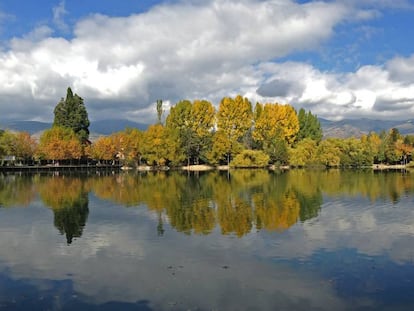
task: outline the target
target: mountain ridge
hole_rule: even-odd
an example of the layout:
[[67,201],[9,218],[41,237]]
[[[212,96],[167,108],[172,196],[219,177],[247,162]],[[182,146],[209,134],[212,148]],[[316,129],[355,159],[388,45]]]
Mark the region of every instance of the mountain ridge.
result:
[[[323,118],[319,118],[323,132],[324,139],[334,137],[341,138],[356,137],[358,138],[371,132],[377,132],[386,131],[392,128],[397,128],[402,135],[414,134],[414,119],[398,120],[378,120],[365,118],[355,119],[345,119],[337,121],[329,120]],[[106,136],[116,132],[122,131],[126,128],[137,128],[145,131],[150,124],[140,123],[125,119],[107,119],[103,120],[92,121],[89,129],[92,137]],[[0,121],[0,128],[15,131],[25,131],[30,133],[31,135],[40,136],[41,132],[51,127],[52,123],[36,121],[14,120],[7,120],[5,121]]]

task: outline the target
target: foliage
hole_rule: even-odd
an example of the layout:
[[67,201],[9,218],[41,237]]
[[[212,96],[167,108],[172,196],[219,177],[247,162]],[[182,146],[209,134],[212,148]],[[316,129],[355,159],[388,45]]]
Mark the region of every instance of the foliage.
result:
[[175,139],[176,147],[177,151],[185,155],[188,165],[192,163],[198,164],[200,158],[206,159],[205,158],[210,145],[212,134],[212,130],[214,123],[214,108],[210,102],[203,100],[195,100],[192,104],[189,100],[184,100],[179,102],[171,108],[170,113],[166,120],[166,126],[171,134]]
[[252,116],[253,116],[251,103],[240,95],[233,99],[228,97],[223,98],[220,103],[217,116],[217,125],[218,129],[226,138],[229,143],[227,154],[227,163],[229,164],[232,155],[237,152],[240,141],[246,134],[252,125]]
[[36,153],[38,158],[48,160],[68,160],[77,159],[81,158],[83,150],[82,151],[82,146],[74,131],[69,128],[67,128],[56,126],[54,126],[50,129],[44,131],[40,138],[40,142]]
[[317,147],[317,142],[309,138],[305,138],[297,143],[295,148],[289,148],[289,162],[291,166],[298,167],[302,167],[311,165],[315,163],[315,159]]
[[160,124],[155,125],[151,125],[143,135],[143,144],[142,148],[143,152],[143,157],[149,165],[153,165],[162,166],[166,165],[168,159],[168,155],[174,151],[167,147],[167,140],[165,128]]
[[262,143],[265,149],[267,145],[273,144],[277,141],[284,140],[289,144],[293,143],[299,130],[299,122],[295,111],[293,107],[289,105],[281,105],[276,103],[274,104],[265,104],[262,109],[259,108],[260,104],[256,104],[256,111],[257,119],[255,119],[255,125],[253,133],[253,138]]
[[298,115],[299,127],[299,131],[297,135],[296,141],[299,142],[306,138],[312,139],[317,142],[317,143],[321,141],[323,134],[321,125],[316,115],[312,115],[311,111],[306,112],[302,107],[299,111]]
[[230,164],[231,167],[242,167],[246,168],[251,167],[266,167],[268,164],[270,159],[268,155],[266,155],[263,151],[255,150],[244,150],[234,158],[232,162]]
[[70,87],[67,90],[67,94],[65,99],[62,98],[55,108],[54,111],[54,121],[53,125],[56,126],[72,129],[76,135],[81,141],[83,143],[88,139],[89,135],[89,127],[90,123],[88,118],[88,114],[82,98],[76,94],[74,95]]

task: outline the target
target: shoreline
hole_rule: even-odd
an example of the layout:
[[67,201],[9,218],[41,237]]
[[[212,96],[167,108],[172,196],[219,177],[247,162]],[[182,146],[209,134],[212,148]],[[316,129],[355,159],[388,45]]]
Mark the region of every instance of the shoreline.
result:
[[405,169],[409,168],[409,166],[402,164],[391,165],[383,164],[374,164],[373,166],[372,164],[372,169],[375,170],[385,170],[392,169],[396,170]]

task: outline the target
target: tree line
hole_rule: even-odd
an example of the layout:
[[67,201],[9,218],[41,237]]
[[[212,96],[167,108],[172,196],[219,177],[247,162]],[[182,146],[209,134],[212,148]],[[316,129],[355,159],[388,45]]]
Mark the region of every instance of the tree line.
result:
[[336,138],[322,139],[322,129],[317,116],[303,109],[296,111],[290,104],[266,103],[257,103],[253,106],[249,100],[241,96],[222,98],[216,110],[211,102],[204,100],[182,100],[175,104],[165,118],[161,99],[156,102],[157,122],[143,131],[132,127],[97,139],[94,143],[89,142],[89,120],[83,99],[68,88],[66,97],[59,102],[54,111],[55,116],[53,126],[42,134],[38,142],[27,133],[13,133],[9,131],[0,131],[0,157],[13,156],[20,164],[36,161],[64,161],[74,163],[90,159],[106,163],[117,161],[129,166],[149,165],[154,166],[175,166],[199,164],[220,165],[229,165],[233,167],[264,167],[268,165],[289,165],[297,167],[316,166],[339,167],[358,167],[381,163],[394,164],[409,161],[414,145],[414,135],[402,136],[396,128],[387,132],[371,133],[360,138]]

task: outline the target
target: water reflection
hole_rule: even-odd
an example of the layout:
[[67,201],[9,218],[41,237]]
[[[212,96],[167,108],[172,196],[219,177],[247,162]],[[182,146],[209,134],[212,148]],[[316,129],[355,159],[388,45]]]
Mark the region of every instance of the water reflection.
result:
[[151,173],[111,174],[104,176],[53,176],[31,175],[26,176],[4,175],[0,176],[0,207],[28,206],[38,192],[44,204],[54,211],[54,224],[61,234],[65,234],[68,245],[75,238],[81,236],[89,214],[88,203],[88,193],[92,193],[101,199],[110,201],[128,207],[146,206],[158,216],[157,233],[163,236],[165,220],[178,231],[187,234],[209,234],[219,225],[222,234],[232,234],[241,237],[255,230],[262,230],[282,232],[297,223],[317,217],[323,203],[323,196],[344,196],[365,197],[372,201],[387,200],[396,204],[402,195],[413,192],[414,186],[411,174],[360,172],[334,170],[328,171],[306,171],[296,170],[286,173],[261,170],[235,170],[230,174],[219,172],[189,175],[178,172],[169,173],[161,172]]
[[[0,179],[0,310],[71,310],[279,310],[412,310],[414,306],[412,292],[414,281],[414,252],[412,248],[414,233],[413,187],[411,175],[331,171],[294,171],[283,173],[260,171],[235,171],[229,175],[214,172],[193,176],[177,172],[91,176],[50,176],[36,175],[24,176],[4,175]],[[69,248],[62,240],[52,222],[72,243]],[[13,191],[24,198],[14,197]],[[9,208],[26,206],[30,208]]]
[[71,244],[73,239],[81,236],[87,220],[89,212],[88,203],[88,191],[85,187],[85,181],[83,178],[70,176],[56,177],[57,176],[50,177],[45,176],[36,178],[37,189],[44,204],[52,209],[54,214],[54,224],[61,234],[66,236],[66,240],[68,244]]

